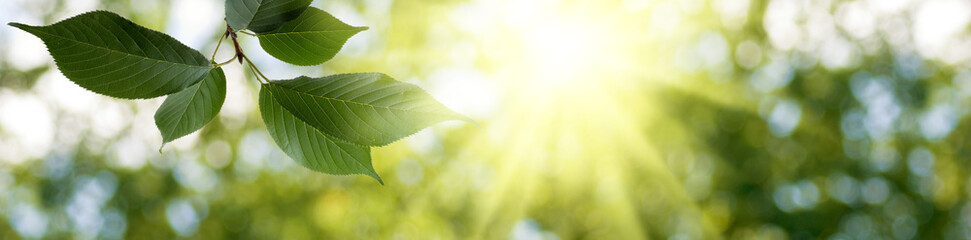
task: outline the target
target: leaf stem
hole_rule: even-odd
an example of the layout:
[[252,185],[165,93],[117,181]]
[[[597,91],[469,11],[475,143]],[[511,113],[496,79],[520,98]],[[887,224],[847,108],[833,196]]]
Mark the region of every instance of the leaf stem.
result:
[[215,68],[220,67],[224,65],[228,64],[232,62],[238,58],[238,56],[234,55],[232,58],[224,62],[218,63],[212,67]]
[[[258,81],[260,81],[262,83],[267,83],[271,80],[264,75],[263,74],[247,56],[243,55],[242,57],[244,58],[250,67],[258,76],[256,76]],[[266,81],[260,80],[260,76],[261,77]]]
[[216,53],[218,53],[219,47],[220,49],[221,44],[225,38],[226,37],[220,37],[220,38],[215,49],[213,53],[210,61],[213,62],[215,61]]
[[255,69],[251,64],[249,68],[250,69],[254,76],[258,81],[261,85],[266,83],[263,81],[265,80],[261,80],[260,76],[258,74]]
[[[241,30],[242,31],[235,31],[227,24],[226,30],[222,36],[217,44],[216,51],[217,51],[222,42],[226,38],[232,38],[235,49],[235,53],[233,57],[227,61],[216,64],[214,67],[219,67],[230,63],[234,60],[238,60],[242,65],[242,61],[245,60],[253,73],[255,78],[262,84],[266,84],[270,81],[256,66],[243,52],[238,42],[236,33],[237,32],[252,36],[257,36],[256,34]],[[216,52],[214,52],[213,56],[211,61],[214,61]]]

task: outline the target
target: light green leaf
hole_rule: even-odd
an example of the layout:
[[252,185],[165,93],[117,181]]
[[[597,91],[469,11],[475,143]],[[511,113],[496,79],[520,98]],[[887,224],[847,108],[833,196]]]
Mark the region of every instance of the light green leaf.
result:
[[370,176],[383,184],[382,180],[375,171],[371,163],[370,151],[368,147],[349,143],[335,139],[314,128],[296,117],[278,103],[266,88],[260,90],[259,105],[262,116],[270,135],[283,151],[298,163],[310,169],[330,174],[362,174]]
[[320,64],[334,57],[350,37],[368,28],[366,27],[354,27],[342,22],[325,11],[311,7],[306,10],[297,18],[280,26],[276,30],[258,35],[261,46],[269,54],[281,60],[292,64],[306,66]]
[[297,117],[312,126],[331,136],[354,143],[367,146],[382,146],[414,133],[433,124],[446,120],[464,120],[464,117],[450,110],[435,100],[426,92],[414,85],[397,81],[386,75],[379,73],[356,73],[335,75],[319,78],[299,77],[293,80],[271,81],[264,85],[278,102]]
[[215,117],[220,110],[226,95],[226,82],[224,73],[221,68],[214,68],[210,72],[203,80],[177,93],[168,96],[159,108],[154,116],[157,126],[160,131],[163,138],[163,143],[167,143],[171,141],[191,133],[203,127]]
[[114,13],[103,11],[95,11],[79,15],[48,26],[30,26],[18,23],[8,24],[33,34],[43,40],[61,72],[69,79],[82,87],[100,94],[121,98],[152,98],[177,92],[201,80],[211,70],[211,64],[201,53],[188,47],[166,34],[142,27]]
[[225,9],[227,23],[235,30],[240,30],[249,29],[257,33],[262,33],[272,31],[289,21],[297,18],[310,4],[313,0],[226,0]]

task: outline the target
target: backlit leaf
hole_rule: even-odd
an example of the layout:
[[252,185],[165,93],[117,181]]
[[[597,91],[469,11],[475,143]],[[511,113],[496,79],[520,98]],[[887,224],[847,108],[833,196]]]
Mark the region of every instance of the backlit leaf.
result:
[[226,94],[226,81],[225,76],[221,68],[214,68],[203,80],[177,93],[168,96],[159,108],[154,116],[157,126],[160,131],[163,138],[163,142],[166,143],[191,133],[203,127],[216,116],[224,102]]
[[371,163],[370,151],[368,147],[345,142],[329,136],[299,119],[282,107],[265,87],[260,90],[259,103],[261,114],[271,137],[286,154],[300,164],[310,169],[330,174],[362,174],[370,176],[383,184],[382,180],[375,171]]
[[276,30],[258,35],[261,46],[269,54],[279,59],[292,64],[305,66],[320,64],[334,57],[348,39],[359,32],[367,29],[367,27],[354,27],[342,22],[325,11],[311,7],[294,20],[284,24]]
[[272,81],[264,85],[281,105],[303,121],[327,134],[350,142],[367,146],[382,146],[414,133],[433,124],[446,120],[460,120],[466,118],[450,110],[434,99],[427,93],[415,85],[397,81],[386,75],[379,73],[357,73],[335,75],[319,78],[300,77],[290,80]]
[[287,22],[297,18],[310,4],[313,0],[226,0],[225,9],[227,23],[235,30],[241,30],[248,29],[258,33],[262,33],[272,31]]
[[18,23],[8,24],[33,34],[43,40],[61,72],[69,79],[82,87],[100,94],[121,98],[152,98],[180,91],[202,79],[211,70],[211,64],[201,53],[188,47],[166,34],[142,27],[114,13],[103,11],[95,11],[79,15],[48,26],[30,26]]

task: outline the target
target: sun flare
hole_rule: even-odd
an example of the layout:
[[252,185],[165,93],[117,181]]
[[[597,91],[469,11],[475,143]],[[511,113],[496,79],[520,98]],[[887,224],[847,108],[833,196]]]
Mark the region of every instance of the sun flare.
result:
[[[703,219],[696,205],[691,203],[682,188],[673,187],[641,192],[630,192],[626,190],[643,183],[631,179],[645,179],[677,186],[679,181],[670,173],[653,145],[642,133],[655,113],[650,110],[653,99],[630,88],[654,84],[643,67],[634,66],[652,47],[635,40],[643,37],[643,33],[629,30],[643,27],[642,23],[620,16],[614,12],[580,5],[544,5],[547,1],[510,4],[517,9],[493,13],[515,19],[500,27],[502,34],[512,36],[499,43],[485,41],[477,44],[488,46],[498,44],[509,50],[501,53],[488,53],[492,61],[503,62],[508,68],[500,69],[497,74],[504,87],[503,104],[481,137],[487,141],[472,140],[467,148],[489,153],[482,163],[496,168],[500,175],[491,189],[481,193],[484,201],[480,204],[475,229],[479,234],[510,226],[497,225],[493,222],[513,222],[531,217],[526,210],[541,207],[550,200],[535,192],[552,191],[569,202],[586,202],[600,206],[597,211],[575,213],[583,216],[607,214],[618,218],[612,226],[599,226],[631,239],[645,238],[647,233],[639,225],[635,212],[640,199],[658,195],[666,196],[664,200],[656,200],[653,204],[682,211],[695,218]],[[698,231],[712,233],[710,226],[700,225]],[[513,204],[505,200],[514,196],[521,201]],[[647,172],[630,172],[632,166]],[[497,212],[518,214],[499,216]],[[496,6],[485,9],[505,9]],[[491,39],[485,35],[478,39]]]

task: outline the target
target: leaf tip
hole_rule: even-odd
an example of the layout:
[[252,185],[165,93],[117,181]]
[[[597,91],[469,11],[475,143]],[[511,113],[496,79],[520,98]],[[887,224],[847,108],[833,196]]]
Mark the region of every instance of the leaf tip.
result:
[[464,121],[473,125],[480,129],[483,127],[476,121],[471,118],[462,116],[464,117],[463,118],[462,121]]
[[473,125],[481,129],[482,127],[479,123],[472,118],[452,111],[453,118],[447,120],[457,120],[465,122]]
[[376,180],[383,186],[385,185],[382,178],[377,174],[377,173],[373,166],[368,168],[368,171],[367,171],[363,173],[362,174],[370,177]]
[[375,174],[376,175],[370,176],[372,177],[378,181],[380,185],[381,184],[382,186],[386,186],[385,185],[383,181],[379,176]]
[[28,28],[29,29],[34,27],[32,26],[16,22],[9,22],[7,25],[29,32]]
[[163,146],[168,143],[175,140],[175,138],[171,137],[170,134],[166,134],[163,132],[162,134]]

